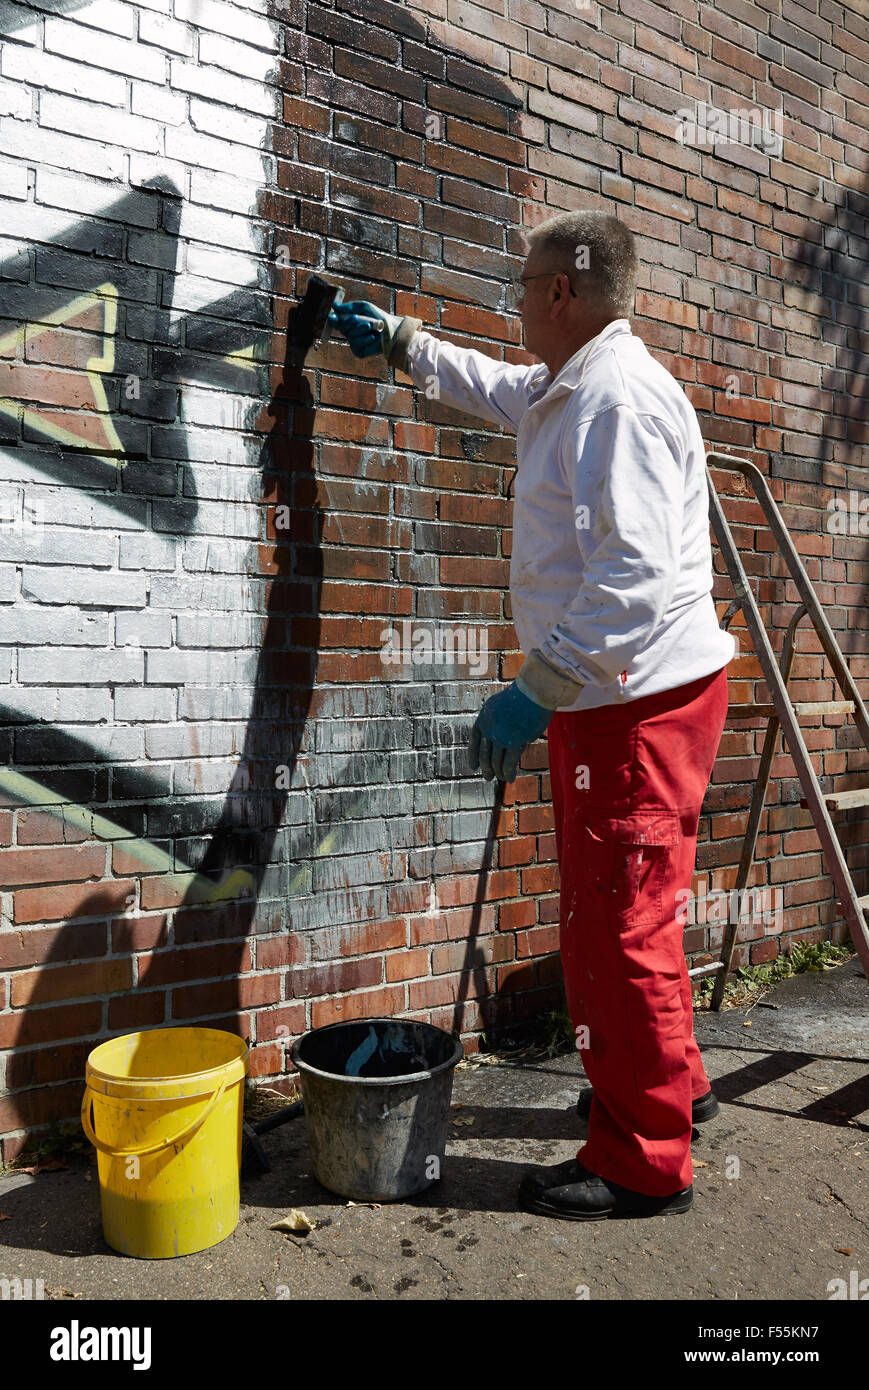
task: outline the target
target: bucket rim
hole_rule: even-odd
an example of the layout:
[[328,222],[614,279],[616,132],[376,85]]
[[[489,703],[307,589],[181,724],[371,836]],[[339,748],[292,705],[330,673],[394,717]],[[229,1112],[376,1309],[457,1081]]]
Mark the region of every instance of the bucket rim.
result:
[[[213,1083],[217,1076],[230,1069],[242,1068],[239,1079],[247,1075],[247,1065],[250,1054],[250,1043],[244,1038],[225,1029],[216,1029],[205,1026],[181,1025],[177,1027],[163,1027],[137,1030],[104,1039],[93,1048],[86,1060],[85,1076],[86,1084],[93,1090],[95,1081],[105,1088],[119,1088],[117,1092],[104,1088],[102,1094],[126,1096],[136,1099],[146,1099],[148,1094],[136,1096],[135,1092],[140,1089],[146,1093],[152,1089],[170,1084],[179,1088],[178,1098],[190,1099],[211,1093],[215,1088]],[[183,1031],[215,1034],[233,1039],[244,1047],[235,1056],[212,1067],[174,1075],[125,1077],[109,1072],[91,1060],[104,1046],[155,1033],[174,1034]],[[195,1085],[204,1087],[199,1092],[188,1089]]]
[[[456,1066],[465,1054],[460,1038],[455,1034],[420,1020],[404,1018],[400,1015],[391,1017],[382,1016],[342,1021],[310,1030],[297,1040],[291,1048],[291,1059],[299,1071],[336,1082],[350,1085],[381,1086],[399,1085],[426,1080]],[[350,1076],[317,1068],[299,1057],[299,1051],[305,1042],[314,1035],[361,1024],[391,1023],[402,1022],[430,1029],[450,1039],[453,1044],[453,1051],[450,1057],[435,1067],[424,1071],[379,1077]]]

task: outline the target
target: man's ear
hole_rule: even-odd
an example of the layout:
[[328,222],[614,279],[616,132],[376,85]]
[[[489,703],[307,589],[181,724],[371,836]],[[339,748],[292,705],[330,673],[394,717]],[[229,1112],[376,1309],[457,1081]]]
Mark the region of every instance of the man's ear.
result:
[[[556,317],[566,309],[572,297],[569,288],[569,283],[567,288],[562,288],[562,292],[560,301],[554,301],[552,307]],[[560,282],[554,281],[552,287]],[[565,274],[564,279],[568,280]]]

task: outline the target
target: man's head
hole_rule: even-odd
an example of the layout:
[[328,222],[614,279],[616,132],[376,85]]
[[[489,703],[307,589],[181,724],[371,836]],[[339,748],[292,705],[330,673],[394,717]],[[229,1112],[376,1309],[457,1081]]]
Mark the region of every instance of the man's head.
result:
[[544,361],[554,376],[572,355],[614,319],[630,317],[633,306],[638,266],[633,233],[613,216],[598,212],[566,212],[549,219],[527,234],[528,250],[522,274],[523,296],[520,306],[526,350]]

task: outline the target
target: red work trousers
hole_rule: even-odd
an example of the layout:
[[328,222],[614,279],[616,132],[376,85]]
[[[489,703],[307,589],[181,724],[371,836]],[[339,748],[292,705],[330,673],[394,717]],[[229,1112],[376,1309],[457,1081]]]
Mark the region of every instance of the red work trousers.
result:
[[700,811],[725,723],[727,703],[726,669],[686,685],[613,707],[555,714],[547,729],[557,849],[560,871],[560,945],[568,1007],[593,1095],[588,1137],[576,1157],[590,1172],[637,1192],[666,1197],[692,1182],[690,1147],[692,1101],[711,1089],[693,1033],[692,995],[683,951],[684,891],[691,888]]

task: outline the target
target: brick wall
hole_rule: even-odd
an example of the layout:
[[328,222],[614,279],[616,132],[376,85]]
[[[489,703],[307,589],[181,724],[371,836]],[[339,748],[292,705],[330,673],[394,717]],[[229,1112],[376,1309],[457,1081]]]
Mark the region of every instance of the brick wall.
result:
[[[78,1113],[86,1055],[100,1038],[161,1024],[206,1023],[251,1037],[251,1076],[289,1088],[289,1044],[305,1030],[339,1019],[398,1012],[460,1030],[470,1050],[485,1027],[504,1026],[561,1003],[557,885],[544,741],[533,745],[502,802],[466,769],[465,738],[482,698],[519,668],[508,599],[513,438],[442,407],[378,360],[359,363],[341,342],[319,345],[301,372],[284,370],[286,323],[313,270],[456,341],[512,362],[527,361],[504,287],[523,262],[523,231],[563,208],[607,208],[637,232],[642,262],[635,328],[691,395],[709,443],[752,457],[769,476],[859,680],[867,678],[865,535],[830,532],[828,504],[864,487],[865,150],[869,51],[858,6],[818,0],[674,0],[536,0],[232,4],[219,0],[46,0],[38,9],[3,0],[0,69],[0,741],[0,1130],[8,1160],[29,1130]],[[783,888],[784,933],[750,923],[736,961],[766,960],[791,939],[839,939],[842,927],[788,757],[778,757],[754,881]],[[702,818],[696,889],[701,898],[731,885],[763,729],[736,723],[727,730]],[[727,476],[719,478],[770,631],[785,627],[793,594],[754,507]],[[489,663],[384,664],[384,632],[485,634]],[[699,111],[781,113],[781,143],[698,145]],[[822,773],[852,782],[866,759],[830,717],[807,734]],[[833,691],[817,647],[805,638],[795,683],[799,699]],[[714,957],[723,929],[702,910],[685,935],[693,960]],[[750,651],[732,664],[734,701],[764,695]],[[851,834],[854,869],[867,867],[859,826]]]

